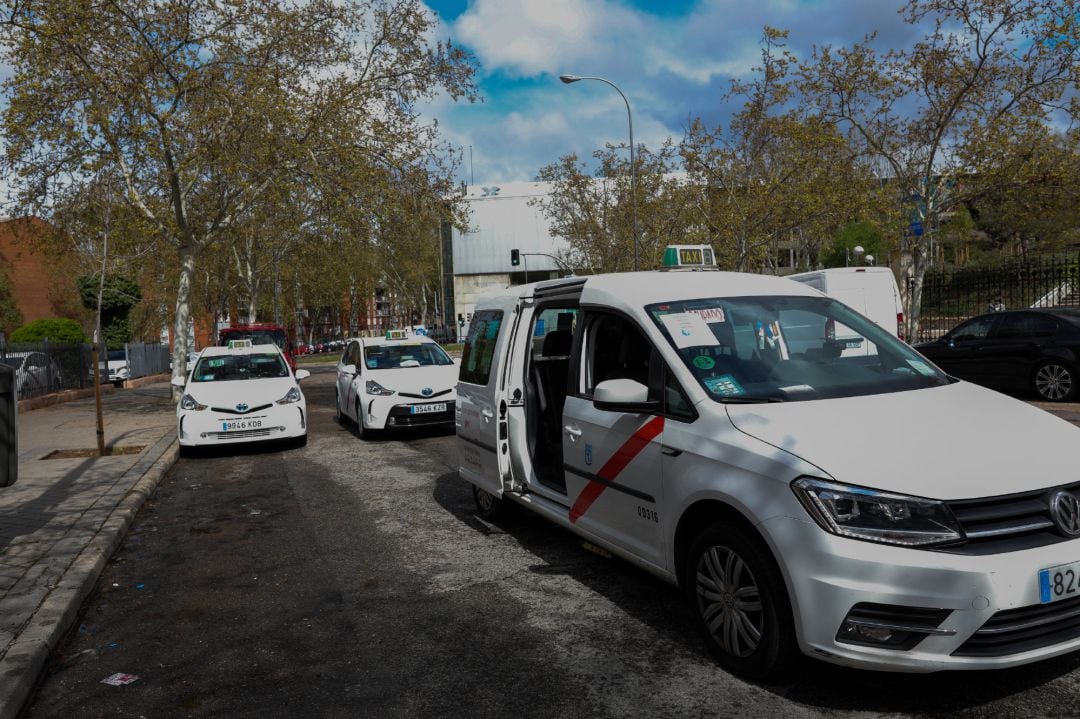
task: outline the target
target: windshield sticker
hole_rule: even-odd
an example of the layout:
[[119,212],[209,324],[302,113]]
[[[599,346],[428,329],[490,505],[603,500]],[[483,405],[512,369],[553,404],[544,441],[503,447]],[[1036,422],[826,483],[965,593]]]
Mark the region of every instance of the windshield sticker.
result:
[[745,393],[742,387],[731,374],[715,377],[705,378],[703,381],[707,389],[714,394],[722,396],[732,396],[741,395]]
[[932,368],[922,361],[909,359],[907,362],[914,370],[925,376],[933,376],[935,373]]
[[707,355],[700,355],[693,358],[692,362],[695,367],[704,370],[709,370],[715,367],[715,362],[713,358]]
[[718,346],[719,342],[701,316],[691,313],[672,313],[659,317],[671,336],[677,349],[682,349],[692,347],[705,347]]
[[694,309],[690,309],[689,312],[698,315],[708,324],[721,323],[726,322],[726,317],[723,308],[719,307],[709,307],[711,308]]
[[811,385],[804,384],[780,387],[779,386],[779,391],[787,393],[814,392],[815,390]]
[[223,366],[225,363],[225,359],[209,359],[208,362],[209,367],[214,368]]

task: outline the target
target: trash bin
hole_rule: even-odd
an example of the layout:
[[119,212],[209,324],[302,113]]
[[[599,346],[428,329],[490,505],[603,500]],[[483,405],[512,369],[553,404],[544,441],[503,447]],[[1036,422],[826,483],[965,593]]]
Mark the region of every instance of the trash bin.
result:
[[18,458],[16,424],[17,426],[17,406],[15,369],[6,365],[0,364],[0,487],[7,487],[17,480]]

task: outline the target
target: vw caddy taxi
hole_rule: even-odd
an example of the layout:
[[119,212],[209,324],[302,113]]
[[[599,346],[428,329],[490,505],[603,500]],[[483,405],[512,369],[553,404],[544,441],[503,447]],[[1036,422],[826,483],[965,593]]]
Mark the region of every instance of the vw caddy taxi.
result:
[[[782,670],[799,652],[849,666],[918,672],[1009,667],[1080,649],[1080,484],[1075,459],[1080,429],[1030,405],[948,376],[879,325],[806,285],[776,277],[713,271],[671,271],[568,278],[517,287],[476,304],[460,364],[457,419],[461,476],[471,483],[481,516],[495,516],[507,501],[519,503],[683,589],[712,654],[731,672],[758,679]],[[673,266],[712,266],[710,248],[680,247],[667,257]]]
[[456,394],[457,367],[447,353],[434,341],[423,335],[413,335],[407,330],[390,330],[382,337],[349,339],[338,365],[335,399],[336,415],[339,421],[351,420],[356,423],[361,437],[367,438],[373,431],[434,425],[453,426]]
[[302,444],[307,441],[307,411],[305,398],[298,382],[311,374],[306,370],[292,372],[282,352],[273,344],[253,345],[250,340],[232,340],[225,346],[204,348],[185,381],[179,377],[173,382],[185,390],[177,407],[177,428],[181,449],[267,440],[292,440]]

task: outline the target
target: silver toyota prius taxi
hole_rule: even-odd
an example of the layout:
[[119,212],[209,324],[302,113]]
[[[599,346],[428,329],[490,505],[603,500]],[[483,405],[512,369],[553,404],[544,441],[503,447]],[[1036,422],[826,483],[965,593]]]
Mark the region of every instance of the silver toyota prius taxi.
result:
[[291,371],[286,360],[276,345],[252,345],[251,340],[234,340],[224,347],[209,347],[204,350],[185,381],[173,381],[185,391],[177,407],[177,428],[180,447],[186,451],[199,446],[211,446],[272,440],[291,440],[304,444],[307,434],[307,407],[298,382],[311,374],[306,370]]
[[[782,278],[712,271],[671,271],[568,278],[519,287],[477,302],[463,351],[457,392],[460,475],[472,484],[480,515],[494,517],[508,500],[530,509],[683,589],[711,650],[725,668],[751,678],[767,677],[787,667],[799,652],[848,666],[916,672],[1009,667],[1080,649],[1080,481],[1075,472],[1080,429],[1024,402],[951,378],[880,326],[811,288]],[[712,254],[692,249],[675,256],[690,265]]]

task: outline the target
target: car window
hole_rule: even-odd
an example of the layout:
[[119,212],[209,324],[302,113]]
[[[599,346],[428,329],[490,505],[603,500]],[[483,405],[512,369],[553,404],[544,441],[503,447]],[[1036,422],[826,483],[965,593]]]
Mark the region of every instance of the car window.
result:
[[276,353],[258,353],[260,354],[222,355],[200,358],[193,373],[192,381],[197,382],[231,381],[290,377],[289,369],[282,356]]
[[382,345],[370,345],[365,348],[364,368],[371,370],[395,369],[404,367],[419,366],[441,366],[454,364],[452,360],[436,343],[405,342],[400,344]]
[[461,382],[478,385],[488,385],[494,354],[503,317],[502,310],[483,310],[474,314],[471,320],[467,337],[463,347],[459,378]]
[[631,321],[617,315],[605,314],[595,314],[590,319],[586,330],[585,351],[584,394],[591,397],[597,384],[612,379],[630,379],[645,385],[649,385],[649,367],[652,351],[651,345],[642,333]]
[[951,341],[958,342],[985,339],[989,334],[994,324],[998,318],[994,316],[982,316],[974,319],[960,325],[951,332],[948,336]]
[[664,415],[674,418],[689,421],[696,418],[696,414],[691,403],[672,372],[665,367],[664,406]]
[[532,359],[569,358],[579,310],[575,308],[545,308],[536,315],[533,323],[532,346],[531,351]]
[[1003,316],[995,337],[1000,339],[1038,337],[1050,337],[1057,331],[1057,323],[1053,318],[1043,315],[1032,313],[1020,313]]
[[905,344],[870,320],[830,298],[797,296],[756,296],[674,301],[646,306],[647,310],[697,381],[715,401],[732,401],[740,397],[755,400],[794,401],[887,393],[948,384],[950,380]]

